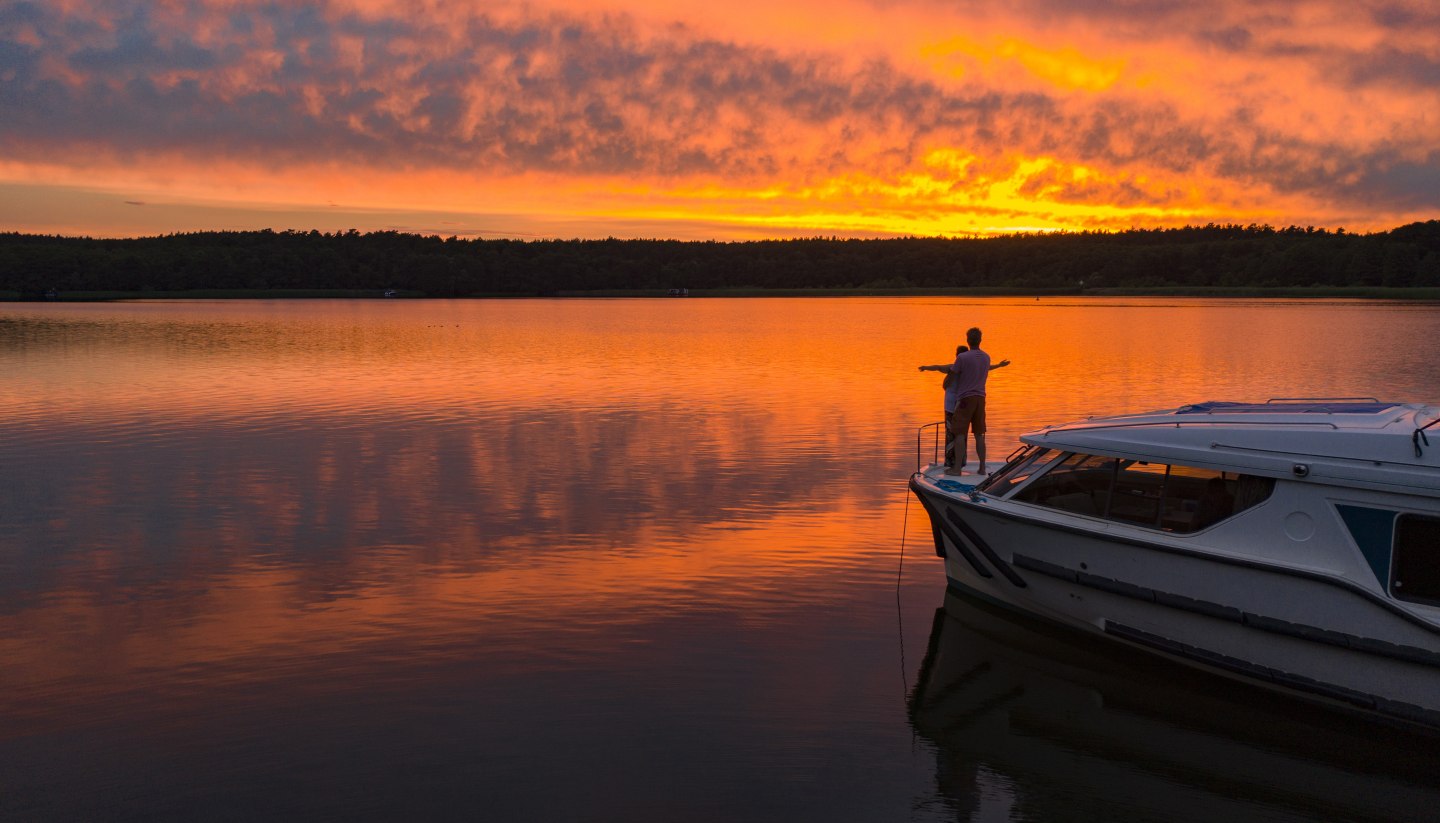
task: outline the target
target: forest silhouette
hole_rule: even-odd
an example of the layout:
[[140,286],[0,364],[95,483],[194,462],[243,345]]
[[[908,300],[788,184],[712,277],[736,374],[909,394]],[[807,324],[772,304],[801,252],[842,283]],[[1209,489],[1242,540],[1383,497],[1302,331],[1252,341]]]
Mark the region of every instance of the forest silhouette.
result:
[[733,242],[656,240],[534,240],[445,238],[392,231],[331,233],[292,231],[199,232],[131,239],[104,239],[0,233],[0,291],[26,300],[69,293],[139,293],[205,290],[259,292],[299,290],[362,293],[394,289],[408,296],[537,296],[602,292],[785,290],[974,290],[1065,293],[1119,290],[1187,290],[1269,288],[1440,288],[1440,221],[1434,220],[1369,234],[1295,227],[1221,225],[1100,233],[1021,234],[987,238],[801,239]]

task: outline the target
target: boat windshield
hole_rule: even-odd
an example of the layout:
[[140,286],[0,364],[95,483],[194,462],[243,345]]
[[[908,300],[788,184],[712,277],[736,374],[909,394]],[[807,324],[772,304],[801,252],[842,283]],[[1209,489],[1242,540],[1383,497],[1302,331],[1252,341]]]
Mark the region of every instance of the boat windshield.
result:
[[1062,451],[1036,447],[1029,448],[977,487],[977,491],[983,491],[998,496],[1003,496],[1043,470],[1053,462],[1064,454]]

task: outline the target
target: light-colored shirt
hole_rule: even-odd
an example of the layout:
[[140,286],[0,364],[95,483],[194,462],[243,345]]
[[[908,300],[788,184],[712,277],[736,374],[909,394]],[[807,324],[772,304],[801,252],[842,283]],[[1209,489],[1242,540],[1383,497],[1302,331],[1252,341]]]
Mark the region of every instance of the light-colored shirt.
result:
[[944,388],[944,411],[948,414],[954,412],[959,402],[959,378],[955,377],[949,380],[949,385]]
[[984,396],[986,384],[991,363],[991,359],[987,352],[973,347],[969,351],[960,353],[951,367],[951,372],[957,375],[953,385],[957,400],[972,396]]

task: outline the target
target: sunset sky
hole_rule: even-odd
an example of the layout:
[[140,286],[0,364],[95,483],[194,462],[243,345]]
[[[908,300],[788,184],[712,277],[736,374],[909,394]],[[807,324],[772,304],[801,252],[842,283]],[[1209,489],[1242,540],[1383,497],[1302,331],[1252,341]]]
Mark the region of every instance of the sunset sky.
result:
[[529,3],[403,0],[331,0],[285,3],[244,0],[0,0],[0,231],[122,236],[214,229],[390,229],[467,237],[658,237],[706,239],[812,236],[960,235],[1253,222],[1373,231],[1440,216],[1440,5],[1430,0],[1153,0],[726,0],[536,0]]

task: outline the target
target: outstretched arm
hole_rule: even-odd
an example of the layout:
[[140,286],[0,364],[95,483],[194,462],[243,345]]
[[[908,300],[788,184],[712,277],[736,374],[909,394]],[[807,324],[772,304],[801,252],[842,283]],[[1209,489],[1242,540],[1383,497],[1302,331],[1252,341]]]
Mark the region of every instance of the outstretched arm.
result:
[[992,370],[1002,367],[1010,365],[1011,361],[1006,359],[991,365],[988,370]]
[[918,370],[923,371],[937,371],[948,372],[952,371],[952,364],[927,365],[920,366]]

